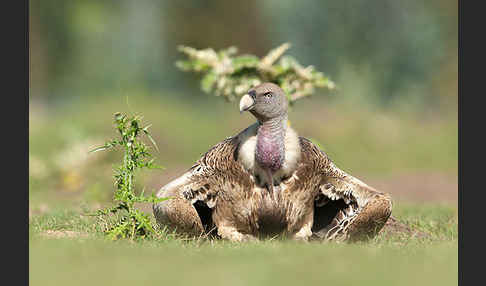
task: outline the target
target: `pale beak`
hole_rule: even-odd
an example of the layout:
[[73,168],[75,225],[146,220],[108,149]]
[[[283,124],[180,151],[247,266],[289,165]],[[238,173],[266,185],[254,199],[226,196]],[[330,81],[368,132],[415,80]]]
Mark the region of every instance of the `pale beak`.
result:
[[239,104],[240,112],[241,113],[248,110],[253,107],[254,103],[255,103],[253,99],[249,94],[245,94],[241,99]]

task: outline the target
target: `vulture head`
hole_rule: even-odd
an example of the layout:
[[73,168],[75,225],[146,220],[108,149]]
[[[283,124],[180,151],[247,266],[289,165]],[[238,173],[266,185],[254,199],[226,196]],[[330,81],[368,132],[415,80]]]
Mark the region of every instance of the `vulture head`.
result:
[[273,83],[267,82],[250,89],[240,100],[240,112],[248,111],[254,115],[258,121],[258,128],[255,147],[251,152],[243,155],[251,158],[255,164],[250,168],[256,176],[261,185],[266,185],[269,191],[273,192],[273,186],[279,184],[281,178],[291,173],[296,164],[300,147],[298,141],[298,136],[288,128],[287,111],[288,113],[288,102],[284,92],[279,86]]
[[273,83],[268,82],[259,85],[249,90],[247,94],[242,97],[240,101],[240,112],[248,111],[254,115],[260,122],[264,122],[268,120],[287,116],[288,106],[288,102],[284,92],[279,86]]

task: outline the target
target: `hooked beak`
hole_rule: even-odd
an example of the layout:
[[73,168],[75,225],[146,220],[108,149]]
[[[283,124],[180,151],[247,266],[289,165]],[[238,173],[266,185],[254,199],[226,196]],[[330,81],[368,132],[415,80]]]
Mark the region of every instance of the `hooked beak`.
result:
[[240,112],[241,113],[245,111],[249,110],[253,107],[255,103],[253,99],[249,94],[245,94],[241,99],[239,104]]

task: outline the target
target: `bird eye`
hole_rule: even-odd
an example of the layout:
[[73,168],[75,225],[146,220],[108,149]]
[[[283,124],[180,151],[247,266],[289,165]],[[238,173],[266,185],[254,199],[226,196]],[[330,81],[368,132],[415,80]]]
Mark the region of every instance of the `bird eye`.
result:
[[266,92],[264,95],[264,96],[269,98],[273,96],[274,95],[270,92]]

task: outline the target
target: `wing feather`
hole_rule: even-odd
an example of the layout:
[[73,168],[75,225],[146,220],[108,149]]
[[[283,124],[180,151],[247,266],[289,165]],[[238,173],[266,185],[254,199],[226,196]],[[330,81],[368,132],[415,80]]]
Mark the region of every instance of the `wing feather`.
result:
[[181,196],[189,200],[193,203],[197,201],[204,201],[211,209],[215,206],[219,197],[235,189],[251,189],[253,183],[248,172],[242,166],[237,160],[237,152],[240,144],[239,135],[226,139],[210,148],[187,172],[180,177],[169,183],[160,190],[157,196],[161,197],[169,193]]
[[341,198],[345,200],[353,199],[357,202],[358,206],[363,206],[376,194],[383,194],[342,170],[335,165],[327,155],[327,154],[309,140],[300,136],[300,141],[302,149],[302,160],[303,164],[296,170],[297,174],[309,180],[314,177],[320,178],[318,185],[321,192],[328,197],[332,199],[336,199]]

